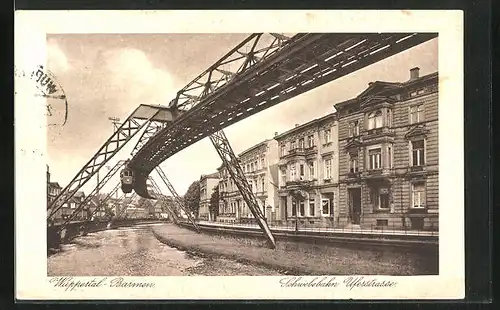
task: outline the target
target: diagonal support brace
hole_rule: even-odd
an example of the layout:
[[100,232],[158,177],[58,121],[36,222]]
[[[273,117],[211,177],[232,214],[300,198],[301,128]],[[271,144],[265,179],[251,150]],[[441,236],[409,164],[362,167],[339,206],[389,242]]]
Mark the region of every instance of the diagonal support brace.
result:
[[267,223],[263,214],[258,205],[257,200],[250,187],[238,160],[231,147],[227,138],[222,130],[221,130],[210,136],[210,139],[216,150],[223,162],[231,177],[235,183],[242,196],[263,232],[270,248],[275,248],[276,244],[275,239]]

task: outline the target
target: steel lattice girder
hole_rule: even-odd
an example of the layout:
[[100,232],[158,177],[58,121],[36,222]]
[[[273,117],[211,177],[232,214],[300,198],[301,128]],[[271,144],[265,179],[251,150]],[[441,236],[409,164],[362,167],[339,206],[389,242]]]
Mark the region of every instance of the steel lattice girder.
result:
[[262,212],[259,207],[255,196],[252,191],[238,160],[231,147],[228,140],[223,131],[219,131],[209,137],[223,162],[223,166],[227,169],[231,177],[235,183],[243,198],[261,229],[262,229],[270,247],[275,249],[276,245],[275,240]]
[[182,199],[177,193],[175,189],[168,179],[160,166],[157,166],[155,169],[158,174],[163,181],[176,201],[177,203],[179,208],[184,211],[185,214],[187,215],[188,219],[195,228],[198,233],[200,232],[200,229],[195,220],[185,205]]
[[159,187],[152,177],[149,178],[153,189],[155,193],[161,201],[162,203],[161,205],[163,210],[165,210],[165,208],[172,218],[172,219],[176,225],[179,223],[179,217],[175,211],[171,209],[163,195],[162,196],[161,191]]
[[[82,204],[80,204],[72,213],[69,218],[65,220],[61,226],[59,227],[58,231],[62,231],[69,223],[70,225],[71,220],[74,219],[77,214],[83,209],[84,205]],[[120,186],[119,182],[112,191],[107,195],[103,201],[104,202],[105,202],[117,192],[120,187]],[[92,216],[96,213],[98,208],[100,208],[100,206],[99,206],[92,212],[91,216]]]
[[106,196],[100,203],[92,213],[91,212],[90,218],[92,218],[98,211],[102,209],[104,205],[119,189],[121,184],[119,182]]
[[[171,121],[177,116],[175,110],[160,106],[140,105],[130,115],[116,130],[112,135],[101,147],[88,163],[81,169],[73,179],[61,192],[56,198],[48,207],[49,210],[57,210],[65,203],[74,196],[74,194],[94,176],[128,141],[147,123],[152,120]],[[49,211],[50,216],[53,212]]]
[[129,197],[125,197],[127,196],[124,194],[122,196],[119,200],[118,202],[121,207],[118,214],[115,215],[117,219],[121,218],[126,211],[127,207],[137,196],[135,193],[131,193],[133,194]]
[[[90,201],[107,183],[125,163],[125,161],[118,161],[108,172],[105,176],[81,203],[80,205],[83,207],[87,205]],[[52,218],[58,210],[62,208],[63,204],[57,206],[53,209],[49,210],[50,212],[47,218],[48,219],[52,219]]]
[[386,58],[436,37],[436,34],[385,33],[387,34],[302,34],[296,35],[267,57],[247,68],[234,76],[231,81],[204,97],[190,103],[191,108],[149,140],[131,160],[129,166],[136,171],[135,190],[145,186],[145,181],[150,172],[159,164],[174,154],[192,144],[240,120],[288,99]]

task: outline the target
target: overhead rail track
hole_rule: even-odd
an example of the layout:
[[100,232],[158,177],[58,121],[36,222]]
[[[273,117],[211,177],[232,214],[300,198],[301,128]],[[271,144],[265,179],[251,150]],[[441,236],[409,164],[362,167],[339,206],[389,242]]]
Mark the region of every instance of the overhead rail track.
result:
[[[258,49],[258,41],[263,38],[264,34],[253,34],[176,94],[176,98],[170,102],[169,107],[184,111],[174,122],[170,123],[149,139],[130,161],[128,165],[135,173],[134,190],[140,195],[146,192],[146,179],[153,169],[169,157],[192,144],[234,123],[265,109],[317,87],[436,37],[437,33],[364,33],[344,34],[322,33],[308,33],[296,35],[289,39],[283,37],[280,42]],[[223,69],[233,62],[243,62],[235,72]],[[250,51],[242,52],[242,48],[250,44]]]

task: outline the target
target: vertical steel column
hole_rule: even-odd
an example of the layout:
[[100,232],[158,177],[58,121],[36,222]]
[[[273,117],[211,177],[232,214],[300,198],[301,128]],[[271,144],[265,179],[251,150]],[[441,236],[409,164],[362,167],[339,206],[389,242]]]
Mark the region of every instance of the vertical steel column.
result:
[[265,219],[265,217],[258,205],[257,200],[250,187],[246,179],[246,178],[237,158],[232,149],[227,138],[222,130],[210,136],[210,140],[211,140],[224,165],[232,178],[253,215],[256,219],[258,224],[263,231],[269,246],[272,248],[276,248],[276,243],[271,231]]

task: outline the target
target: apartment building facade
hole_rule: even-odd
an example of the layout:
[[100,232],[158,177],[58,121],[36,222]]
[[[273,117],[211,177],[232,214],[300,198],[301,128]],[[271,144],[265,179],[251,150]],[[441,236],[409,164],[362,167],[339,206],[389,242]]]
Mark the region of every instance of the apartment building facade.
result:
[[336,113],[332,113],[325,116],[300,125],[274,137],[279,146],[279,190],[279,215],[277,219],[282,223],[296,223],[298,225],[335,227],[338,220],[338,196],[339,191],[338,186],[338,125]]
[[[278,204],[278,195],[276,185],[278,178],[277,164],[278,160],[278,149],[277,142],[273,139],[268,139],[240,153],[238,157],[245,176],[257,200],[260,209],[268,221],[276,220]],[[220,197],[218,221],[227,222],[239,222],[252,221],[253,217],[251,212],[226,168],[223,164],[218,170],[220,175],[219,189]]]
[[412,68],[409,81],[398,83],[376,81],[369,84],[368,88],[355,98],[335,105],[338,115],[339,137],[339,181],[340,185],[339,200],[339,221],[342,226],[356,225],[363,228],[428,229],[437,229],[438,221],[438,73],[419,77],[419,68]]
[[200,178],[200,204],[198,216],[199,220],[206,220],[213,221],[215,216],[210,211],[210,202],[213,190],[219,186],[219,172],[217,172],[207,175],[202,175]]

